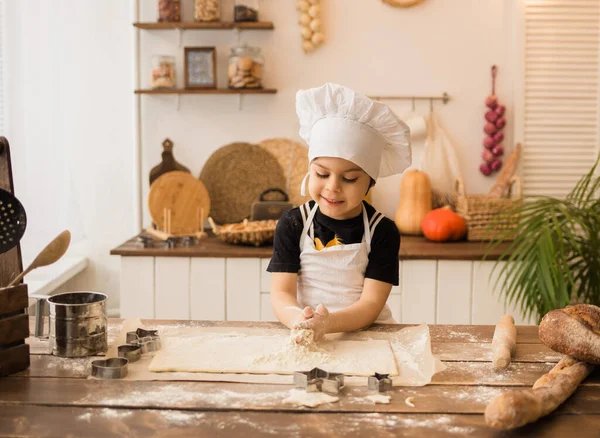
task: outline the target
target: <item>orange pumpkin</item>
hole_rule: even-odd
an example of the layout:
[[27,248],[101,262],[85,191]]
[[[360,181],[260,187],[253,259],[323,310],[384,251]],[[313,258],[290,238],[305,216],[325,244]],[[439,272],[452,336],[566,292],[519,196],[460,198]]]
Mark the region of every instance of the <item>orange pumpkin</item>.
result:
[[427,239],[440,242],[460,240],[465,237],[467,229],[466,223],[464,219],[453,211],[447,206],[441,208],[435,209],[426,214],[422,222],[421,227],[424,234]]

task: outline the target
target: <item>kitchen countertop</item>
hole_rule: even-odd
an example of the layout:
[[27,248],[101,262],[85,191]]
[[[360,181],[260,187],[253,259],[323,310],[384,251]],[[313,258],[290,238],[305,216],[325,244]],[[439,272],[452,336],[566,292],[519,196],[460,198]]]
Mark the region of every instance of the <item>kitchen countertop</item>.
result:
[[[109,381],[88,379],[90,362],[96,358],[60,358],[49,355],[45,342],[30,337],[31,368],[0,380],[0,432],[1,436],[40,437],[58,436],[115,437],[241,436],[249,438],[268,436],[355,437],[421,436],[434,437],[463,436],[494,437],[531,436],[539,437],[584,435],[600,428],[600,372],[594,372],[558,410],[539,421],[512,432],[496,432],[485,425],[483,411],[490,400],[507,390],[528,387],[557,363],[561,356],[539,342],[536,326],[518,326],[517,348],[513,362],[505,372],[499,373],[492,369],[490,347],[494,326],[452,325],[430,325],[432,351],[449,367],[434,376],[431,384],[423,387],[393,387],[390,404],[374,404],[365,399],[368,394],[366,387],[348,387],[342,390],[339,402],[311,408],[298,407],[280,402],[292,385],[175,381]],[[282,328],[278,323],[175,321],[143,320],[147,328],[197,326]],[[122,320],[109,319],[109,343],[113,343],[121,328]],[[397,331],[406,325],[375,325],[367,330],[382,331]],[[413,397],[414,408],[405,403],[406,397]]]
[[[186,247],[164,248],[160,247],[142,248],[137,242],[137,235],[110,251],[111,255],[127,256],[182,257],[212,257],[235,258],[270,258],[272,254],[272,246],[266,246],[258,247],[228,244],[221,241],[209,232],[209,236],[199,241],[197,245]],[[408,260],[424,259],[435,260],[482,260],[489,242],[471,242],[465,241],[440,243],[429,241],[423,237],[407,236],[402,236],[399,260]],[[492,250],[485,260],[498,260],[509,244],[505,243]]]

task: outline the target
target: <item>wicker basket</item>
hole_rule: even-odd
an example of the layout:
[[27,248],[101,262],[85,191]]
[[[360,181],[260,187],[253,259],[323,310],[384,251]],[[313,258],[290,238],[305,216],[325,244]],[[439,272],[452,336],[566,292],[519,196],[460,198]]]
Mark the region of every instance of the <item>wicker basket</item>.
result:
[[212,228],[214,234],[221,240],[227,243],[236,244],[260,246],[272,243],[274,238],[277,220],[249,221],[245,218],[242,223],[226,224],[218,227],[209,216],[208,220]]
[[466,195],[463,181],[460,177],[456,182],[457,197],[456,208],[456,212],[464,218],[467,224],[467,240],[472,241],[479,241],[492,240],[516,228],[518,224],[518,216],[506,214],[512,209],[522,204],[522,191],[519,177],[512,177],[508,198],[492,198],[485,194],[475,195]]

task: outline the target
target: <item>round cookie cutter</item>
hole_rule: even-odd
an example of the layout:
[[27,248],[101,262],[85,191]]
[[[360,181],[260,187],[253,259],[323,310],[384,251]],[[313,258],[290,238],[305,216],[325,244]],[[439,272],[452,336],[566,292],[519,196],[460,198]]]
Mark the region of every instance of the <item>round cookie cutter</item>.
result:
[[102,379],[121,379],[127,376],[128,372],[128,359],[120,357],[115,358],[111,358],[103,360],[98,360],[92,361],[91,376]]

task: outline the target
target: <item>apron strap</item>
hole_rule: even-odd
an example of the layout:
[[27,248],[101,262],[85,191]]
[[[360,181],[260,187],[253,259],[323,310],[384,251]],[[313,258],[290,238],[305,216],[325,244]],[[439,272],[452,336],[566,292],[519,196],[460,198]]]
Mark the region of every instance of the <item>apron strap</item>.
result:
[[315,204],[307,218],[304,224],[304,225],[300,238],[300,243],[299,241],[301,253],[303,249],[305,238],[308,234],[309,227],[312,231],[312,222],[315,215],[318,207],[318,203],[315,202]]
[[299,208],[301,215],[303,223],[303,225],[306,223],[307,217],[310,211],[310,204],[309,206],[310,201],[305,202],[307,203],[302,204]]
[[374,222],[374,224],[372,220],[371,230],[371,234],[373,235],[377,226],[381,221],[384,217],[385,216],[381,213],[377,211],[376,210],[376,214],[373,217],[377,216],[377,218]]
[[364,228],[363,241],[366,242],[368,252],[370,253],[371,245],[370,247],[371,241],[371,232],[369,226],[369,221],[367,213],[363,203],[361,203],[363,220]]

